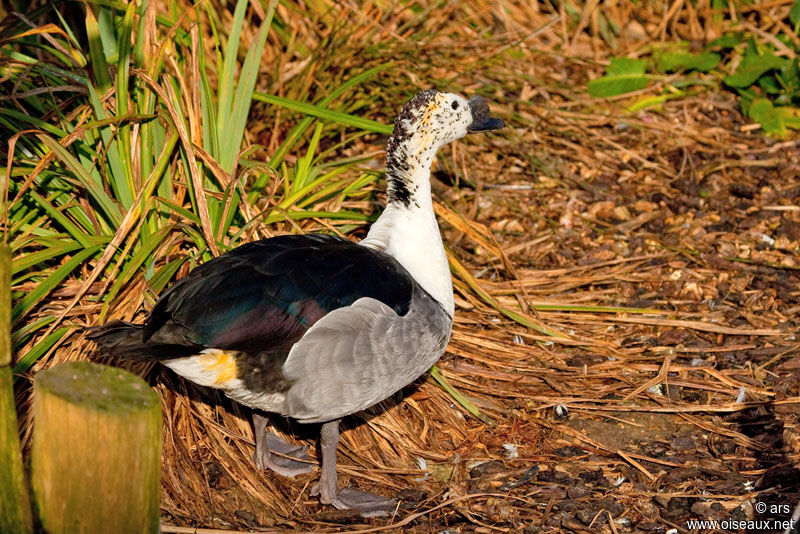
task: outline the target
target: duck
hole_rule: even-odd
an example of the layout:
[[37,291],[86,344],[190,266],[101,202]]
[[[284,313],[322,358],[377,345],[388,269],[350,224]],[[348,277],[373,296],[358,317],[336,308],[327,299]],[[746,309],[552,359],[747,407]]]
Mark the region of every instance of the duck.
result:
[[253,409],[256,466],[289,477],[313,471],[306,447],[290,444],[269,430],[269,414],[283,415],[304,424],[320,424],[321,476],[310,492],[324,505],[357,510],[364,516],[382,515],[396,508],[397,500],[338,485],[336,457],[342,418],[375,405],[418,379],[442,356],[449,341],[455,313],[452,280],[431,197],[431,166],[438,149],[468,134],[498,130],[505,126],[503,120],[490,115],[488,101],[478,94],[468,100],[456,94],[430,89],[418,93],[401,108],[386,146],[387,204],[362,241],[356,243],[340,236],[315,233],[278,236],[247,243],[198,266],[163,292],[142,324],[116,320],[91,329],[87,337],[97,345],[99,352],[115,358],[157,361],[184,378],[201,386],[218,389],[235,401]]

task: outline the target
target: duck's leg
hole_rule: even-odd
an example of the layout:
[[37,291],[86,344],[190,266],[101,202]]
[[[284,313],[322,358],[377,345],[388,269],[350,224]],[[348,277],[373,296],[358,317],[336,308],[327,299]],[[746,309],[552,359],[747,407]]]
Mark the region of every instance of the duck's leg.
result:
[[322,456],[321,476],[319,481],[312,489],[312,495],[319,495],[322,504],[330,504],[339,509],[358,509],[362,516],[368,517],[385,515],[394,510],[397,504],[396,500],[383,497],[351,488],[338,488],[336,465],[336,456],[339,437],[339,419],[322,424],[320,441]]
[[253,418],[255,445],[254,461],[260,469],[269,469],[283,476],[289,477],[311,472],[314,467],[309,461],[306,447],[290,444],[271,432],[267,431],[269,418],[254,411]]

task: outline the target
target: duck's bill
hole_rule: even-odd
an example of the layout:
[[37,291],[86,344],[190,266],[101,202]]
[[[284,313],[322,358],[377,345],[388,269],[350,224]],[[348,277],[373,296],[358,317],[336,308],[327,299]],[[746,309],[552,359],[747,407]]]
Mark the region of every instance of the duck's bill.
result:
[[470,133],[476,133],[497,130],[502,128],[506,125],[502,119],[492,117],[488,117],[484,120],[476,121],[474,119],[473,123],[466,129]]
[[467,128],[468,133],[477,133],[495,130],[503,128],[505,124],[503,120],[495,117],[491,117],[489,113],[489,107],[486,99],[479,95],[477,95],[468,100],[473,119],[472,123]]

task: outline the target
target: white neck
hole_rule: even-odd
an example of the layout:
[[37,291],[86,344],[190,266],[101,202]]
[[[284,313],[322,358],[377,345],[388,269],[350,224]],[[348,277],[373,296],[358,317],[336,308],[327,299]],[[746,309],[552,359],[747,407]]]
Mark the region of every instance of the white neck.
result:
[[[423,164],[409,170],[404,180],[409,189],[410,195],[407,202],[391,199],[385,210],[371,228],[362,245],[381,250],[394,257],[429,294],[439,302],[452,318],[454,314],[454,306],[452,280],[439,229],[433,209],[430,184],[430,159],[423,157]],[[390,181],[398,177],[387,175]]]

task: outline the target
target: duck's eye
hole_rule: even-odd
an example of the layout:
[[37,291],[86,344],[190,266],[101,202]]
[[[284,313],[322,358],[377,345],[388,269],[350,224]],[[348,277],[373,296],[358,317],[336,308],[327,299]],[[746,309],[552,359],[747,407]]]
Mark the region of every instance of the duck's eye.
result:
[[453,101],[451,105],[451,106],[453,110],[457,110],[459,106],[459,102],[457,101]]

